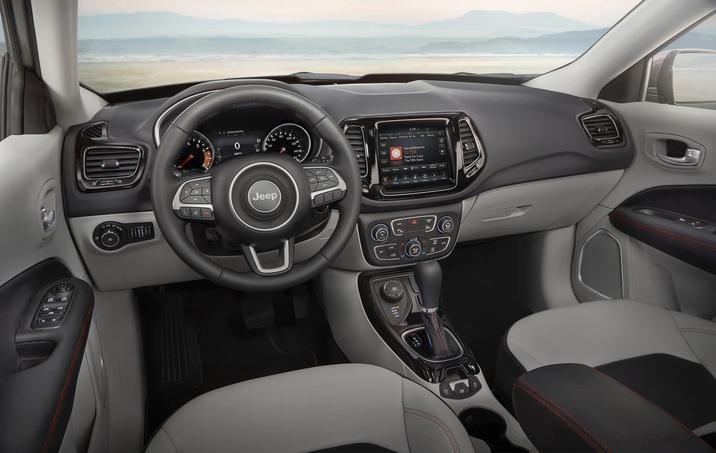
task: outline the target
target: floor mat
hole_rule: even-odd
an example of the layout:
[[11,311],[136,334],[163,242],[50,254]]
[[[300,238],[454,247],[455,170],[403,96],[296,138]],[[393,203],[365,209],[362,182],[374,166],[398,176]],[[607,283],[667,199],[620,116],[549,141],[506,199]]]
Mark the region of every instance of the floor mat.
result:
[[534,274],[525,255],[532,253],[531,248],[534,240],[529,234],[491,241],[458,248],[446,259],[441,262],[443,269],[443,306],[452,324],[468,347],[473,351],[488,383],[492,384],[493,380],[498,347],[503,336],[513,323],[531,313],[522,303],[531,293],[528,278]]
[[332,338],[328,324],[308,286],[295,289],[302,295],[304,302],[296,311],[293,302],[294,292],[290,291],[261,294],[247,294],[226,290],[204,282],[196,282],[191,284],[144,290],[138,292],[142,314],[147,381],[146,432],[150,437],[166,418],[194,397],[223,386],[255,378],[320,365],[347,362]]

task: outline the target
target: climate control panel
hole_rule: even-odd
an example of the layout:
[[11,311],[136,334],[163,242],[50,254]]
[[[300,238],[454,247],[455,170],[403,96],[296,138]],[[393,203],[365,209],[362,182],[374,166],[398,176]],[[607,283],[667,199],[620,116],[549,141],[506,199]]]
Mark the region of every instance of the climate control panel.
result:
[[457,237],[457,233],[461,211],[460,206],[456,205],[450,209],[437,211],[427,210],[411,211],[399,216],[385,216],[385,214],[362,214],[361,219],[364,251],[367,261],[373,265],[384,266],[406,264],[425,260],[442,258],[450,253],[454,247]]

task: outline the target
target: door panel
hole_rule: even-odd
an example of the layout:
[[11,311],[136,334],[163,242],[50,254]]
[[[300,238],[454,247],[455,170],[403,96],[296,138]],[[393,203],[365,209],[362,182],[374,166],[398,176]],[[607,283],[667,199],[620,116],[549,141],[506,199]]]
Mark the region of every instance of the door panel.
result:
[[[0,316],[0,413],[6,422],[0,424],[0,452],[55,452],[60,448],[72,410],[78,371],[86,356],[84,352],[86,339],[91,323],[93,293],[67,227],[60,190],[60,161],[63,130],[56,127],[46,134],[13,135],[0,142],[0,232]],[[72,301],[60,325],[42,328],[33,322],[45,291],[59,281],[69,281],[75,289]]]
[[59,260],[51,259],[30,268],[0,287],[0,356],[0,416],[4,421],[1,428],[4,432],[0,437],[0,451],[17,452],[53,452],[59,450],[71,412],[77,378],[92,317],[93,293],[91,287],[83,281],[75,278]]
[[[688,220],[695,219],[715,223],[716,201],[713,194],[716,177],[716,111],[680,106],[640,102],[622,104],[609,102],[610,108],[617,112],[628,129],[636,148],[634,160],[614,189],[596,209],[578,224],[573,259],[572,283],[578,298],[581,302],[607,298],[599,286],[609,288],[606,282],[600,282],[598,272],[587,285],[579,275],[583,268],[600,267],[613,277],[615,268],[620,270],[624,297],[654,304],[709,319],[716,317],[716,275],[711,273],[714,269],[712,244],[716,245],[716,236],[708,225],[701,229],[688,226]],[[585,245],[600,229],[612,236],[618,245],[609,262],[585,262]],[[686,148],[700,149],[695,165],[679,165],[663,161],[658,154],[676,156]],[[683,144],[666,144],[669,139]],[[666,146],[678,147],[668,152]],[[677,220],[685,215],[685,221]]]

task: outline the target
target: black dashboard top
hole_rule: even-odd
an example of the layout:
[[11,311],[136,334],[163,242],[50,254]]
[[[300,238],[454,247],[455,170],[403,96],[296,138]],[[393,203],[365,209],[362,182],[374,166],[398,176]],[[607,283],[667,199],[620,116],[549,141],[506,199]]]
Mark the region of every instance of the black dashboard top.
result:
[[[442,81],[417,81],[406,83],[323,85],[289,84],[267,80],[226,80],[195,85],[170,98],[122,103],[105,107],[90,122],[72,127],[67,133],[63,153],[63,173],[65,204],[68,216],[73,217],[152,210],[149,190],[150,174],[146,171],[138,172],[130,185],[117,190],[89,190],[80,183],[86,147],[96,142],[135,147],[141,150],[142,170],[150,167],[164,121],[178,114],[202,93],[242,84],[262,84],[276,86],[299,93],[322,107],[339,125],[368,124],[376,118],[454,118],[456,128],[461,118],[468,120],[476,130],[485,156],[480,172],[469,178],[455,176],[455,190],[428,192],[411,197],[372,197],[367,189],[363,201],[363,211],[382,211],[446,205],[497,187],[545,179],[626,168],[632,162],[634,150],[623,121],[597,102],[559,93],[518,86]],[[301,119],[293,117],[289,112],[272,112],[256,105],[243,111],[208,122],[202,132],[212,143],[228,132],[242,131],[244,139],[251,141],[260,152],[274,127],[284,123],[301,125]],[[609,146],[595,146],[581,120],[596,113],[611,115],[622,142]],[[302,142],[309,159],[324,156],[331,151],[323,149],[309,130],[310,144]],[[104,123],[99,136],[89,136],[85,129],[98,123]],[[374,182],[379,181],[377,155]],[[461,158],[456,158],[451,165],[462,165]],[[293,128],[292,140],[301,133]],[[377,144],[375,137],[368,137],[371,145]]]

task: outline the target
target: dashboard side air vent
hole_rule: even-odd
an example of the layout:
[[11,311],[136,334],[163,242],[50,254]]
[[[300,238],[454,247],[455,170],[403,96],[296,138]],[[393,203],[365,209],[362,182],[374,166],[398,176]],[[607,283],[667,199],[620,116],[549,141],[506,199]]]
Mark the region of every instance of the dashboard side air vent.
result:
[[81,169],[80,182],[84,188],[89,190],[98,189],[108,189],[131,186],[138,180],[144,165],[144,153],[142,148],[136,146],[120,145],[105,145],[103,146],[90,146],[83,149],[81,155]]
[[581,123],[592,144],[597,147],[606,147],[619,145],[623,143],[623,137],[619,126],[613,116],[605,113],[595,113],[597,114],[586,115],[581,118]]
[[361,178],[364,178],[368,176],[368,150],[363,126],[357,125],[347,125],[344,129],[344,133],[349,143],[355,152],[360,172]]
[[459,136],[463,158],[463,166],[466,177],[470,178],[476,174],[484,164],[485,154],[480,140],[470,122],[467,118],[462,118],[458,120]]
[[87,138],[96,139],[107,138],[107,123],[103,122],[99,122],[84,128],[81,133],[81,136]]

